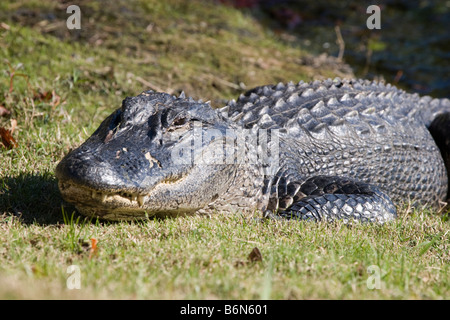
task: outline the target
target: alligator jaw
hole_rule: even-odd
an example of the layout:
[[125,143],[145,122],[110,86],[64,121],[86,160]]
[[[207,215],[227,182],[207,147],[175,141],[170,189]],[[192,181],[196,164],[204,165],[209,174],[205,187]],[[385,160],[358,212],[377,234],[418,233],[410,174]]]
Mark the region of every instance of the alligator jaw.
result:
[[87,216],[110,220],[134,220],[149,217],[176,216],[185,214],[177,210],[169,211],[161,211],[156,208],[150,209],[145,205],[150,196],[147,194],[120,191],[120,192],[94,190],[87,187],[78,185],[74,183],[66,181],[60,181],[58,184],[62,195],[65,200],[71,203],[76,203],[76,208],[82,213]]

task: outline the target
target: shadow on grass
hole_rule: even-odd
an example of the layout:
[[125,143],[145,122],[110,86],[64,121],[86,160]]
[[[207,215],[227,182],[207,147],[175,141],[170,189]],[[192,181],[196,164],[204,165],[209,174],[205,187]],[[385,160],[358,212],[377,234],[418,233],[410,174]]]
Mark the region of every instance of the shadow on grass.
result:
[[56,178],[49,172],[45,172],[41,174],[20,173],[20,175],[12,177],[2,177],[0,180],[0,215],[15,216],[19,218],[23,223],[28,224],[36,223],[44,225],[64,223],[62,208],[63,206],[65,212],[70,214],[76,211],[75,207],[64,203],[58,189]]

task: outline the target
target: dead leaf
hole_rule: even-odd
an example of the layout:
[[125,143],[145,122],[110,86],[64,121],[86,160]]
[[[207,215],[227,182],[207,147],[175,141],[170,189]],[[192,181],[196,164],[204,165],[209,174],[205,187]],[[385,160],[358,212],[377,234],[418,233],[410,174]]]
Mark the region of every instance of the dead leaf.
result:
[[52,101],[51,103],[52,107],[56,107],[60,104],[61,98],[60,96],[56,94],[54,90],[52,92]]
[[55,90],[50,91],[46,91],[35,93],[34,92],[33,99],[34,101],[49,102],[51,106],[55,107],[59,105],[61,102],[61,98],[60,96],[56,94]]
[[11,112],[3,106],[1,104],[0,106],[0,117],[2,116],[6,116],[10,114]]
[[93,238],[89,239],[91,240],[91,246],[89,256],[89,258],[92,258],[92,256],[96,255],[98,251],[97,243],[98,243],[97,239]]
[[97,254],[98,250],[98,245],[97,247],[98,240],[94,238],[87,240],[80,238],[78,241],[81,247],[81,250],[78,252],[81,253],[85,252],[85,253],[89,252],[89,258],[91,258],[95,255]]
[[3,146],[8,149],[16,147],[18,147],[18,145],[16,141],[14,139],[11,134],[11,131],[2,127],[0,127],[0,133],[1,141]]
[[246,262],[239,260],[237,260],[236,262],[235,260],[234,267],[241,267],[247,264],[246,263]]
[[252,251],[250,253],[248,257],[248,260],[251,262],[261,262],[262,260],[262,255],[260,251],[257,247],[254,247]]
[[10,26],[7,24],[3,22],[0,23],[0,28],[7,30],[10,30]]
[[51,100],[52,98],[52,92],[45,91],[43,92],[35,93],[34,95],[34,99],[32,100],[38,100],[43,102],[47,102]]
[[16,119],[12,119],[10,120],[11,126],[10,133],[13,134],[17,126],[17,121]]

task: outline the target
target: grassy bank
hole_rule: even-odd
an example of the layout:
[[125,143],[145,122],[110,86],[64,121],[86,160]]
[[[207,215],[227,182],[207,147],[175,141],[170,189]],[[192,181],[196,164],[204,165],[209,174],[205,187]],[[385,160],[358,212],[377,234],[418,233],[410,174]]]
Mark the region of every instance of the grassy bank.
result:
[[[335,224],[297,223],[273,221],[263,223],[239,216],[192,217],[135,223],[106,224],[69,222],[45,226],[34,224],[26,225],[12,217],[4,218],[0,225],[1,259],[0,298],[99,298],[178,299],[428,299],[446,299],[449,293],[449,258],[448,223],[433,215],[422,213],[413,215],[404,215],[394,223],[383,226],[360,225],[349,227],[339,223]],[[249,256],[255,246],[261,251],[262,260],[252,261]],[[75,271],[67,268],[74,265],[77,269],[80,289],[73,289]],[[98,240],[93,249],[91,239]]]
[[[122,99],[148,89],[177,93],[182,90],[197,99],[211,100],[217,106],[254,86],[291,80],[296,81],[348,75],[347,69],[331,60],[317,60],[298,48],[287,45],[248,16],[231,8],[198,1],[156,1],[78,1],[82,14],[82,29],[69,31],[65,26],[66,6],[54,1],[2,1],[0,5],[0,105],[10,113],[0,117],[0,127],[14,130],[15,148],[0,148],[0,298],[132,298],[163,299],[208,298],[231,299],[363,298],[440,299],[449,297],[449,223],[445,216],[424,212],[403,214],[396,222],[383,226],[360,225],[350,226],[271,221],[262,223],[243,216],[191,217],[130,223],[107,223],[85,220],[76,214],[75,208],[63,203],[57,188],[53,170],[60,159],[89,136],[104,118],[120,105]],[[255,246],[260,250],[263,259],[252,262],[248,256]],[[75,275],[79,275],[80,289],[71,289]],[[369,289],[372,280],[379,280],[380,289]]]

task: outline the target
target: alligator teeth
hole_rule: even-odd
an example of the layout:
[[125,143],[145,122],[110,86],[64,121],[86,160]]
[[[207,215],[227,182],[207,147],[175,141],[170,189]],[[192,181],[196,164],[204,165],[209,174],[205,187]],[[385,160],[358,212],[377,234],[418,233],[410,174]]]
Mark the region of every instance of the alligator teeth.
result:
[[103,202],[105,202],[107,197],[107,193],[98,192],[94,191],[91,191],[91,195],[92,199],[99,199]]
[[105,203],[107,201],[108,197],[113,197],[118,196],[122,198],[127,199],[132,203],[136,203],[136,201],[140,208],[141,207],[145,204],[144,203],[145,196],[137,193],[130,193],[124,192],[116,193],[100,192],[92,190],[91,192],[90,190],[91,197],[97,201],[102,201],[100,202]]
[[144,196],[140,195],[137,196],[137,201],[140,207],[142,207],[144,203]]

